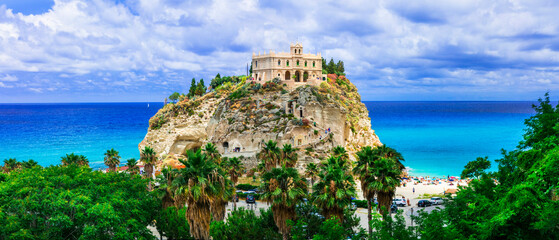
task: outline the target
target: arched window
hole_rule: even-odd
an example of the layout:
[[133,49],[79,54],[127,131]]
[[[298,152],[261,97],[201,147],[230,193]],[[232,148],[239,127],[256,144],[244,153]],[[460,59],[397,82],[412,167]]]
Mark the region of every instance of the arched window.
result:
[[297,60],[296,63],[297,66],[299,66],[299,60]]
[[313,60],[313,69],[315,66],[315,62]]
[[281,60],[278,60],[278,66],[282,65],[281,64]]
[[289,60],[286,61],[286,66],[289,66]]
[[305,61],[304,66],[307,67],[307,61]]

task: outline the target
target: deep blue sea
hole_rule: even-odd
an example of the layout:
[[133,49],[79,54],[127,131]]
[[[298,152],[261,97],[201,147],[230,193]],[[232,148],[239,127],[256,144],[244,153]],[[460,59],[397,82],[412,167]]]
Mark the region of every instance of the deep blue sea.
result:
[[[396,149],[404,155],[405,165],[410,167],[413,174],[420,175],[459,175],[465,164],[479,156],[488,156],[492,159],[500,158],[500,148],[512,150],[522,138],[523,128],[523,120],[533,114],[530,102],[364,102],[369,110],[373,128],[383,143]],[[73,152],[87,156],[93,168],[103,167],[103,155],[106,150],[114,148],[121,153],[123,163],[129,158],[139,158],[138,144],[147,132],[149,118],[154,115],[164,103],[150,103],[149,109],[146,103],[76,103],[74,104],[0,104],[0,160],[13,157],[19,160],[34,159],[44,166],[60,163],[60,159],[64,154]]]

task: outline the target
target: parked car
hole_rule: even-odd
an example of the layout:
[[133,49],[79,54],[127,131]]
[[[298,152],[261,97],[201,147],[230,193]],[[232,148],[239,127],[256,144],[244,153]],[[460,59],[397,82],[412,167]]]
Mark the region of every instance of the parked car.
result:
[[420,207],[427,207],[432,205],[430,201],[428,200],[419,200],[417,204],[419,208]]
[[248,204],[255,203],[255,199],[254,195],[247,195],[246,198],[246,203]]
[[397,208],[396,204],[393,203],[391,206],[391,213],[396,213],[398,210],[398,206]]
[[430,201],[432,205],[436,205],[443,204],[444,202],[442,198],[440,197],[433,197],[428,201]]
[[395,198],[397,199],[393,199],[393,203],[395,204],[399,207],[404,207],[406,206],[406,202],[401,198]]

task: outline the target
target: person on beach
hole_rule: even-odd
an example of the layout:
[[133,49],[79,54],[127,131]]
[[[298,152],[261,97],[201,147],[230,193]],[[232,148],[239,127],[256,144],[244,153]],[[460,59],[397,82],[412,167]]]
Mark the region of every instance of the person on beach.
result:
[[415,188],[412,189],[413,193],[414,195],[415,193]]

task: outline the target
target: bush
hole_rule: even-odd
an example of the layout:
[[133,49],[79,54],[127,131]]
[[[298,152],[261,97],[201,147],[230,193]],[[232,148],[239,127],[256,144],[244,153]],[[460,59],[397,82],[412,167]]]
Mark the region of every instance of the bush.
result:
[[179,210],[174,207],[168,207],[160,212],[156,219],[156,227],[160,234],[161,235],[166,237],[169,239],[183,239],[187,240],[194,239],[189,232],[189,226],[188,222],[186,218],[186,214],[187,208],[185,207]]
[[248,95],[248,91],[243,87],[242,87],[237,90],[231,93],[228,98],[232,100],[239,99],[247,96]]
[[247,191],[251,190],[256,189],[259,187],[254,185],[248,184],[239,184],[235,187],[239,190]]
[[153,238],[152,233],[147,227],[158,213],[158,204],[156,198],[146,190],[146,180],[124,173],[103,173],[84,166],[80,167],[73,164],[69,166],[53,166],[45,168],[34,168],[11,172],[7,177],[6,181],[0,183],[0,239],[149,239]]
[[[351,202],[355,203],[356,207],[361,208],[367,208],[367,200],[356,200],[356,199]],[[373,204],[374,206],[374,203]]]
[[227,240],[239,239],[272,240],[281,240],[282,236],[278,233],[278,229],[275,224],[273,219],[273,215],[270,209],[266,210],[260,210],[260,216],[256,216],[255,212],[251,210],[247,210],[242,207],[230,213],[226,222],[216,221],[212,222],[210,228],[210,234],[214,239]]

